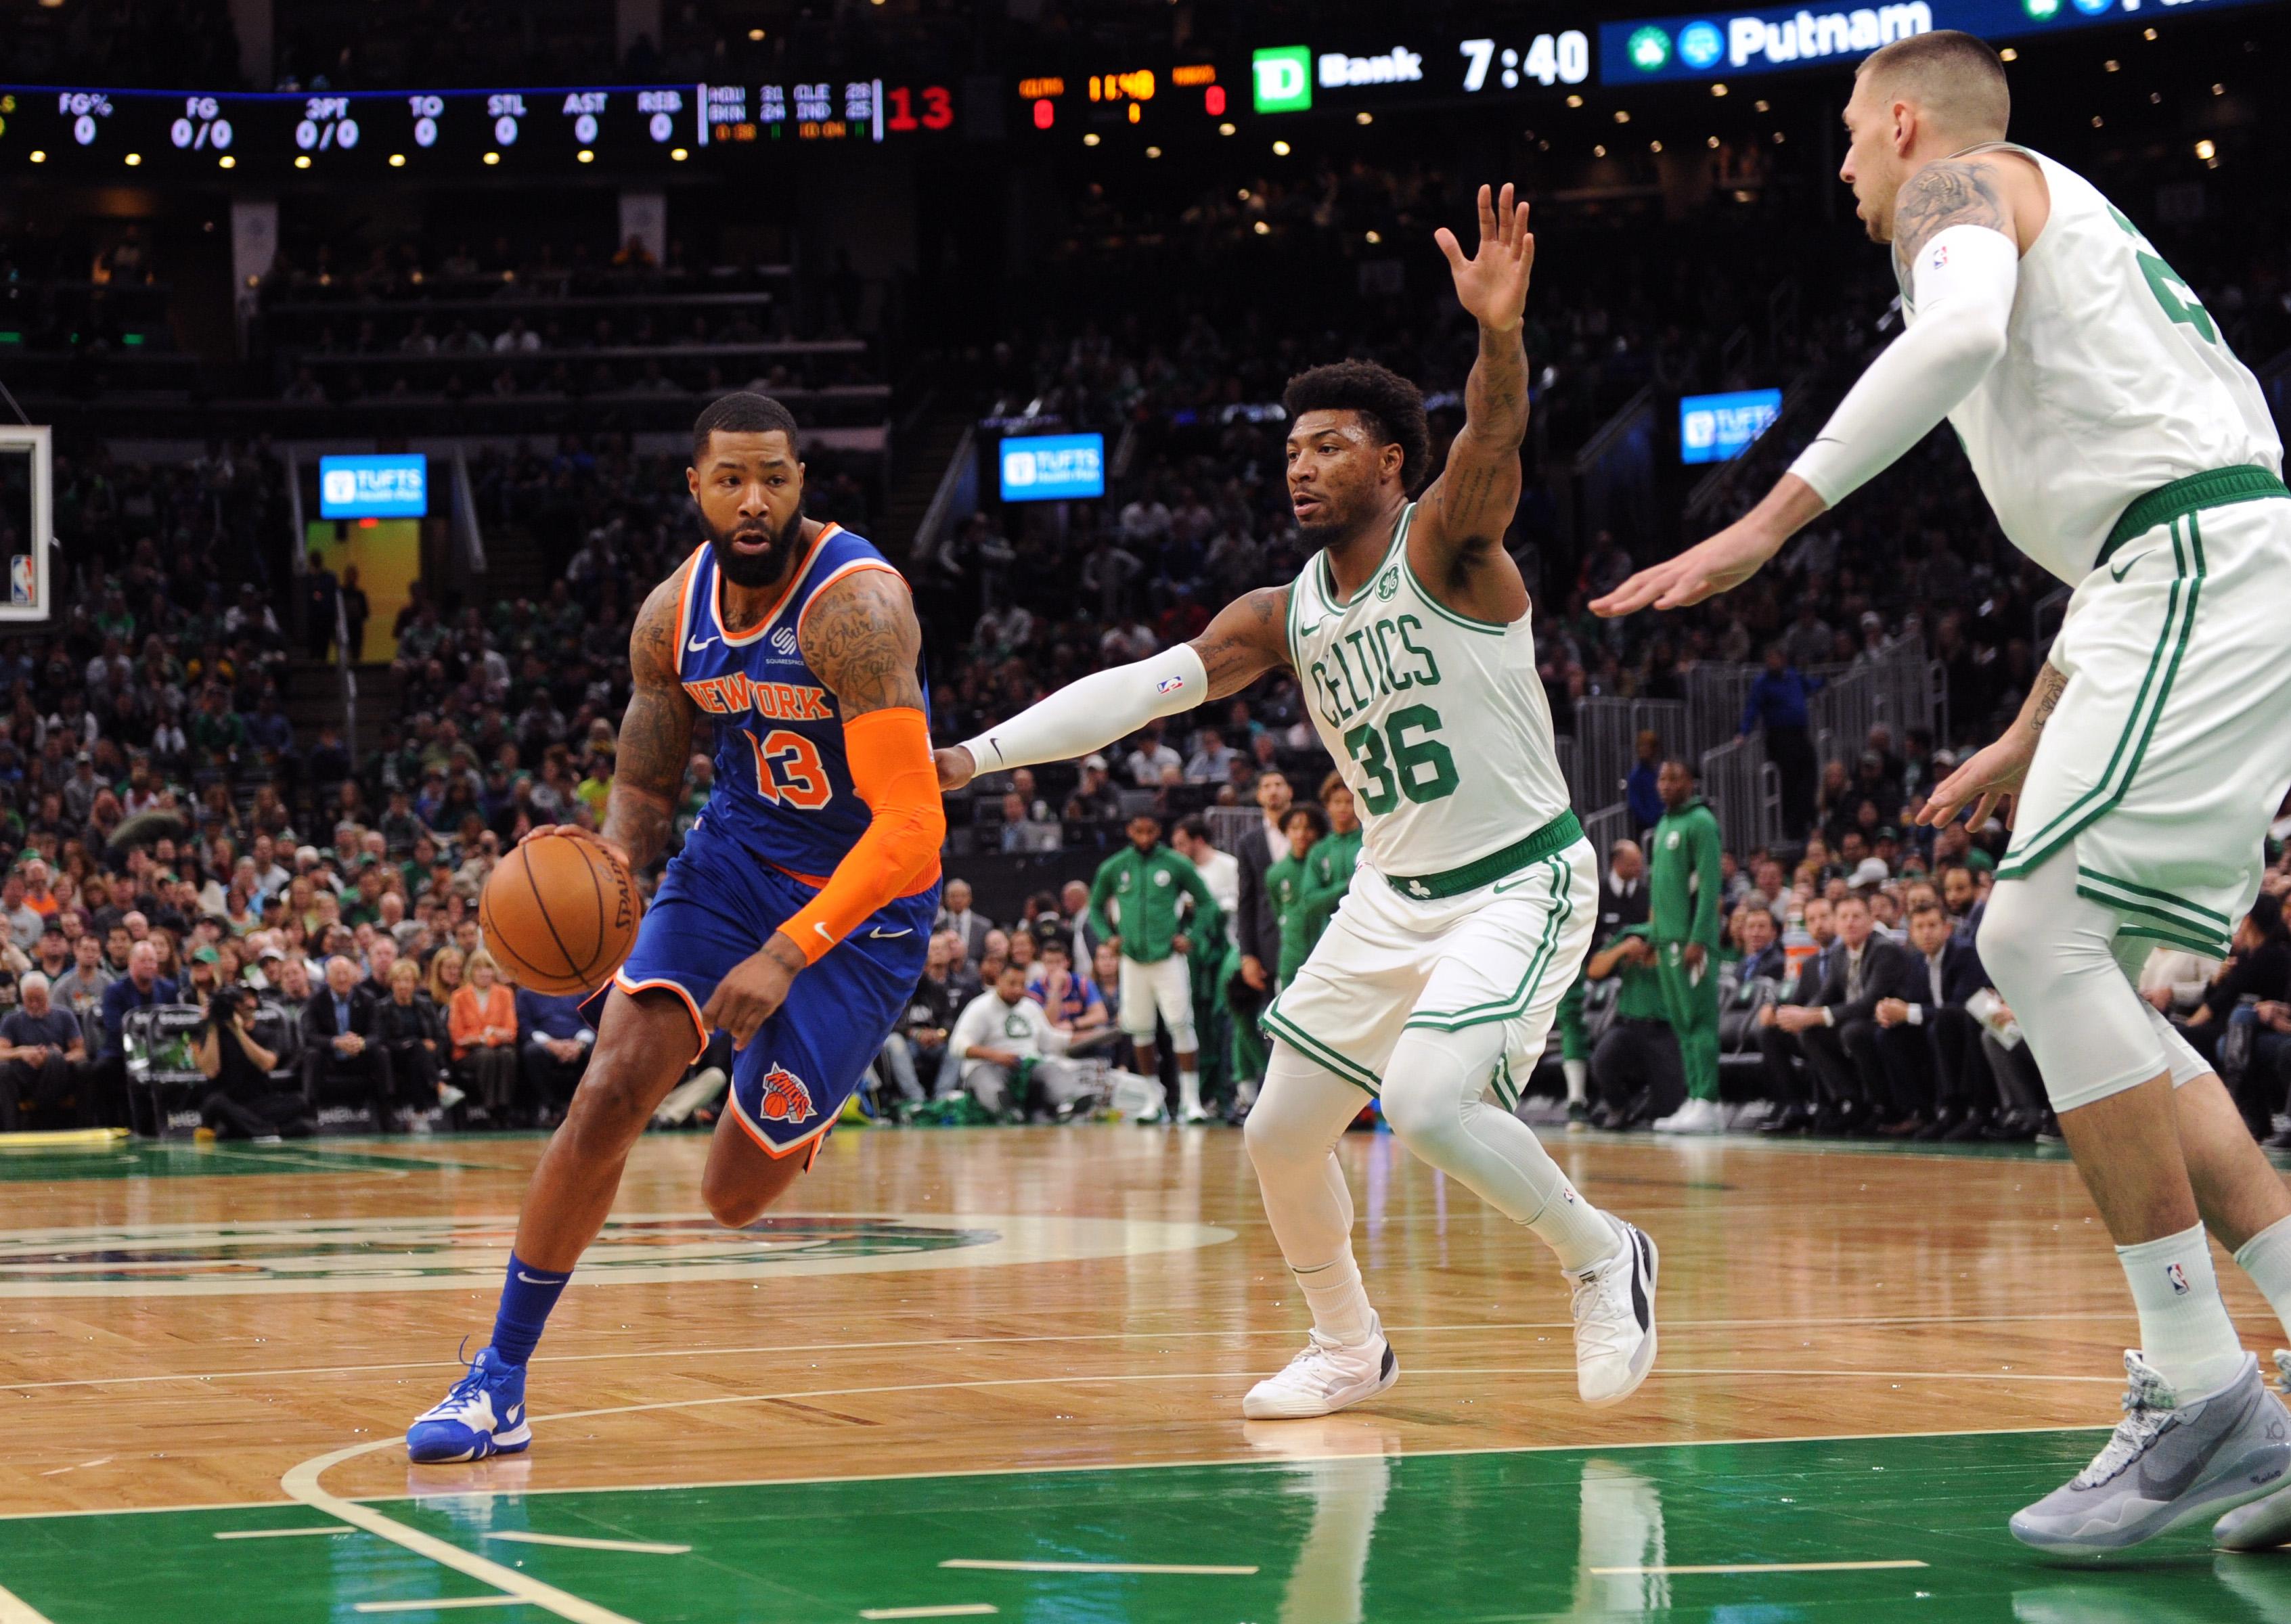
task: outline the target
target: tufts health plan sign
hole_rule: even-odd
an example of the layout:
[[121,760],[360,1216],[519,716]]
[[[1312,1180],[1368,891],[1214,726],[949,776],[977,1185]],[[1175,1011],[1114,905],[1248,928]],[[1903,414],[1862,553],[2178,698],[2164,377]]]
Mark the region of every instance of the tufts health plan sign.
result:
[[1781,408],[1782,392],[1779,388],[1681,398],[1680,438],[1682,462],[1692,464],[1730,461],[1740,454],[1773,422]]
[[320,513],[325,519],[418,519],[427,515],[427,460],[422,454],[322,456],[319,467]]
[[1102,497],[1105,492],[1104,437],[1097,433],[1005,438],[1000,446],[1001,496],[1005,502]]

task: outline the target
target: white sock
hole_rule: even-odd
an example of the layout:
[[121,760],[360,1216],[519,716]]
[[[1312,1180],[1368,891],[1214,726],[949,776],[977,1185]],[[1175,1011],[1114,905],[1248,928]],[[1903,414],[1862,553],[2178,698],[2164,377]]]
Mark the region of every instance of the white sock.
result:
[[2131,1287],[2139,1317],[2143,1356],[2184,1399],[2195,1399],[2219,1390],[2235,1375],[2244,1352],[2220,1295],[2204,1227],[2200,1223],[2177,1234],[2116,1250]]
[[1311,1309],[1315,1331],[1325,1339],[1355,1348],[1368,1342],[1376,1327],[1375,1316],[1363,1287],[1355,1259],[1348,1245],[1335,1260],[1315,1270],[1292,1270]]
[[1202,1110],[1201,1085],[1199,1071],[1195,1070],[1180,1070],[1178,1076],[1182,1113],[1188,1115],[1198,1114]]
[[2287,1337],[2291,1337],[2291,1217],[2286,1217],[2254,1236],[2234,1253],[2234,1262],[2248,1274],[2282,1322]]
[[1562,1065],[1567,1093],[1567,1103],[1571,1105],[1582,1105],[1588,1103],[1588,1062],[1578,1059],[1563,1059]]

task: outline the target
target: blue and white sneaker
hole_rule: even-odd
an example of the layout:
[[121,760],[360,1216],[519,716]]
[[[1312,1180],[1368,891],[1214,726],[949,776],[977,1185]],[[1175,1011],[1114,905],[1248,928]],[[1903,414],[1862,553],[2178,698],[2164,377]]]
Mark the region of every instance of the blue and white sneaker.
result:
[[502,1363],[492,1347],[482,1349],[463,1376],[439,1403],[423,1414],[409,1427],[406,1436],[408,1457],[414,1463],[447,1463],[477,1460],[501,1454],[521,1452],[530,1445],[531,1432],[525,1400],[525,1367]]

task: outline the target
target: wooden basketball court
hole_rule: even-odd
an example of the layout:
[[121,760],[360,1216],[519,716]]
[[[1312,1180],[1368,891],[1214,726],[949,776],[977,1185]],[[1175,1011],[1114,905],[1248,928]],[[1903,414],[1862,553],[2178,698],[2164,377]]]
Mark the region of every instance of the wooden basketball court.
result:
[[[1663,1248],[1660,1363],[1633,1402],[1600,1412],[1577,1403],[1564,1284],[1539,1244],[1378,1135],[1346,1138],[1363,1269],[1402,1362],[1401,1384],[1371,1405],[1321,1422],[1242,1423],[1240,1394],[1295,1351],[1306,1320],[1266,1226],[1237,1132],[1105,1128],[838,1131],[785,1210],[739,1234],[715,1230],[696,1200],[703,1138],[649,1137],[639,1146],[611,1227],[559,1308],[533,1371],[534,1451],[471,1467],[409,1468],[400,1435],[484,1339],[535,1137],[0,1152],[0,1624],[551,1617],[590,1623],[959,1617],[1269,1620],[1709,1617],[2171,1621],[2291,1618],[2291,1556],[2222,1556],[2191,1530],[2109,1570],[2049,1566],[2008,1539],[2005,1517],[2081,1466],[2112,1419],[2133,1317],[2103,1232],[2059,1153],[1927,1154],[1809,1145],[1553,1136],[1580,1187],[1646,1226]],[[2222,1257],[2230,1303],[2254,1348],[2275,1345],[2263,1304]]]

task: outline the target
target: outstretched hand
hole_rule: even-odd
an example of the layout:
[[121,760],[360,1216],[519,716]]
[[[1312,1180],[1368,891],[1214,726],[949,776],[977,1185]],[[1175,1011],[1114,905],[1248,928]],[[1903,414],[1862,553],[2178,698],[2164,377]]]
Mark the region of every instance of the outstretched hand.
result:
[[1483,184],[1477,195],[1480,236],[1476,253],[1467,260],[1454,232],[1443,226],[1434,237],[1449,262],[1460,304],[1483,326],[1506,332],[1521,321],[1534,259],[1535,239],[1527,229],[1529,205],[1515,201],[1514,185],[1506,182],[1498,197]]
[[1997,741],[1981,750],[1933,788],[1925,806],[1916,814],[1916,823],[1938,828],[1949,823],[1970,805],[1973,808],[1969,822],[1976,829],[1986,824],[1992,811],[2002,811],[2007,829],[2013,827],[2018,798],[2035,753],[2035,737],[2016,726]]
[[1636,573],[1614,591],[1591,602],[1594,614],[1615,619],[1651,607],[1661,611],[1687,607],[1737,586],[1755,574],[1774,551],[1762,527],[1753,527],[1746,518],[1673,558]]

